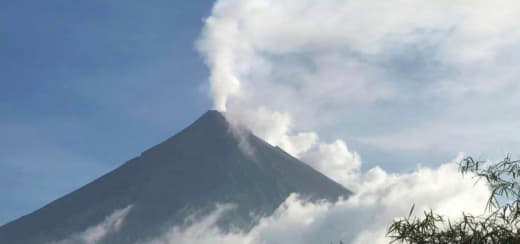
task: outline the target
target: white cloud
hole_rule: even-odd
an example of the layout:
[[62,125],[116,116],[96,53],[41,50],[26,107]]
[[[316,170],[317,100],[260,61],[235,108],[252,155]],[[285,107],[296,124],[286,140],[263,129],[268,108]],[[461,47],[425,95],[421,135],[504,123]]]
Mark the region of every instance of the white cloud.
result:
[[233,210],[235,206],[231,204],[217,204],[214,211],[201,219],[195,220],[195,216],[191,216],[187,217],[185,226],[176,226],[161,236],[152,240],[145,242],[145,244],[188,244],[197,243],[201,244],[218,243],[235,244],[245,243],[246,236],[239,232],[235,233],[223,233],[216,225],[217,221],[226,213]]
[[352,190],[356,191],[356,183],[359,179],[358,177],[361,160],[360,156],[355,152],[350,152],[344,141],[340,140],[336,140],[330,144],[322,143],[319,145],[318,149],[309,151],[304,154],[301,159],[332,179],[342,184]]
[[100,242],[107,236],[116,232],[120,229],[126,216],[132,208],[132,204],[122,209],[118,209],[108,216],[100,223],[94,226],[88,228],[82,232],[73,234],[69,237],[63,240],[50,243],[57,244],[95,244]]
[[[425,152],[438,151],[455,153],[472,149],[482,152],[500,147],[512,150],[517,149],[505,143],[496,146],[496,141],[513,140],[519,136],[514,130],[503,136],[501,131],[488,128],[487,123],[499,124],[520,119],[519,115],[511,115],[520,105],[514,98],[520,94],[517,78],[520,74],[517,68],[520,63],[520,29],[516,24],[520,19],[520,4],[513,0],[485,1],[434,1],[420,0],[360,1],[334,1],[284,0],[280,1],[264,0],[218,0],[206,23],[198,47],[211,69],[210,83],[216,108],[235,114],[253,113],[261,109],[281,114],[295,123],[281,123],[279,129],[288,132],[287,137],[297,135],[299,131],[328,131],[349,125],[340,137],[350,136],[355,133],[364,142],[392,153],[392,143],[379,143],[399,138],[398,144],[414,145],[420,140]],[[296,142],[266,133],[266,139],[298,155],[304,152],[311,137],[302,137],[307,143],[300,149],[291,149]],[[453,137],[428,137],[443,130],[452,131],[457,130],[473,139]],[[429,127],[429,131],[410,134],[407,129]],[[486,131],[484,140],[476,131]],[[403,147],[409,152],[415,147]],[[442,121],[439,125],[430,121]],[[468,122],[473,126],[466,128]]]

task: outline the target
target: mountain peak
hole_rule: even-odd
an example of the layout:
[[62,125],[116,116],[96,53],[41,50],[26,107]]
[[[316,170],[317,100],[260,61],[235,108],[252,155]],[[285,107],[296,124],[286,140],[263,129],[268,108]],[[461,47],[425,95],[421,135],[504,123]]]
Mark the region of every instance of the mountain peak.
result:
[[207,126],[215,127],[216,126],[222,126],[228,129],[229,125],[229,124],[225,116],[222,112],[215,110],[208,110],[194,122],[188,127],[185,129],[188,129],[192,127]]
[[225,117],[224,112],[221,112],[217,110],[209,110],[205,112],[195,123],[198,121],[210,121],[216,123],[227,123],[227,119]]
[[[223,113],[216,110],[208,110],[190,125],[177,134],[173,135],[165,141],[143,152],[141,156],[153,153],[159,151],[169,151],[173,147],[184,146],[177,143],[180,141],[189,141],[189,144],[194,143],[205,144],[205,141],[213,141],[209,143],[216,143],[216,141],[229,137],[230,125]],[[180,138],[188,138],[186,139],[178,139]]]
[[120,230],[100,242],[114,244],[139,242],[161,234],[166,229],[177,224],[181,224],[188,215],[194,212],[203,213],[209,211],[218,203],[227,203],[236,204],[237,208],[222,220],[218,225],[224,228],[234,226],[245,229],[249,228],[258,220],[251,215],[262,216],[271,215],[280,204],[292,193],[298,193],[313,199],[322,199],[335,200],[339,197],[348,197],[351,192],[299,160],[272,146],[249,132],[247,138],[249,147],[254,151],[254,156],[243,152],[239,141],[230,129],[230,125],[222,113],[211,109],[185,129],[161,143],[149,149],[110,173],[26,216],[0,227],[0,243],[24,244],[29,243],[47,243],[66,238],[72,234],[80,232],[102,221],[115,210],[131,206],[124,223]]
[[194,122],[184,130],[188,130],[199,129],[208,130],[219,130],[228,131],[230,128],[230,124],[224,114],[225,113],[215,110],[209,110],[206,112]]

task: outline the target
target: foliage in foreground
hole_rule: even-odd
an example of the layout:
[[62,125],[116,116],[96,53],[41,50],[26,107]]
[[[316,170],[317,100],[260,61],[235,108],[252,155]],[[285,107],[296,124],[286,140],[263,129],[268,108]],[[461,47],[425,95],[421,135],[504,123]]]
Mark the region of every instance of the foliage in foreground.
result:
[[486,208],[486,215],[482,216],[463,215],[461,219],[454,222],[431,211],[425,212],[423,218],[412,217],[414,208],[413,205],[407,218],[394,221],[387,230],[387,236],[391,239],[391,243],[415,243],[419,244],[434,243],[455,243],[459,244],[496,243],[520,243],[520,160],[512,161],[509,154],[504,160],[496,164],[483,167],[484,162],[475,160],[470,157],[464,158],[460,164],[460,170],[463,175],[469,172],[475,173],[477,180],[485,180],[491,189],[491,193]]

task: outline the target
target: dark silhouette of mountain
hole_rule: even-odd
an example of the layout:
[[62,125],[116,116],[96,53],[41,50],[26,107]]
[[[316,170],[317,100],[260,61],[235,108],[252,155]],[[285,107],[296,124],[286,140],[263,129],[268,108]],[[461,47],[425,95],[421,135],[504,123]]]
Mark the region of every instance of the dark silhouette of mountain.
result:
[[[186,216],[196,211],[203,213],[214,209],[216,203],[234,203],[238,207],[218,223],[223,228],[235,226],[245,229],[249,228],[256,222],[251,213],[261,216],[270,214],[292,193],[299,193],[311,199],[322,199],[335,200],[339,197],[348,197],[351,192],[277,147],[272,146],[243,128],[239,136],[231,132],[232,128],[223,115],[216,111],[208,111],[194,123],[179,133],[144,152],[139,156],[127,162],[118,168],[81,188],[56,200],[36,211],[0,227],[0,243],[19,244],[24,243],[36,244],[62,240],[74,233],[78,233],[101,222],[115,210],[132,206],[119,231],[104,238],[100,243],[132,243],[145,240],[158,235],[173,225],[182,223]],[[248,150],[242,150],[245,144]]]

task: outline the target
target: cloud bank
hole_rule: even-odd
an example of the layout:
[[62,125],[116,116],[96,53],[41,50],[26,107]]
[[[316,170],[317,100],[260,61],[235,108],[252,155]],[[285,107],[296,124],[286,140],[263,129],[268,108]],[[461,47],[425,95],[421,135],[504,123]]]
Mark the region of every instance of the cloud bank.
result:
[[337,243],[341,240],[346,243],[388,243],[385,234],[387,225],[391,223],[394,217],[407,215],[412,204],[414,203],[418,214],[431,208],[440,213],[453,219],[461,217],[462,212],[474,214],[482,214],[489,193],[486,185],[481,182],[475,185],[471,176],[464,178],[460,177],[457,163],[446,163],[435,169],[421,168],[414,172],[407,174],[390,174],[379,168],[372,169],[365,174],[358,177],[359,191],[352,197],[347,200],[340,200],[333,203],[325,201],[311,203],[303,200],[294,194],[287,198],[283,204],[275,211],[273,215],[262,218],[257,225],[247,232],[238,230],[229,232],[222,231],[216,224],[218,219],[234,209],[233,205],[217,205],[216,209],[210,214],[189,224],[174,227],[168,232],[145,244],[221,243],[235,244],[256,244],[285,243],[292,244]]

